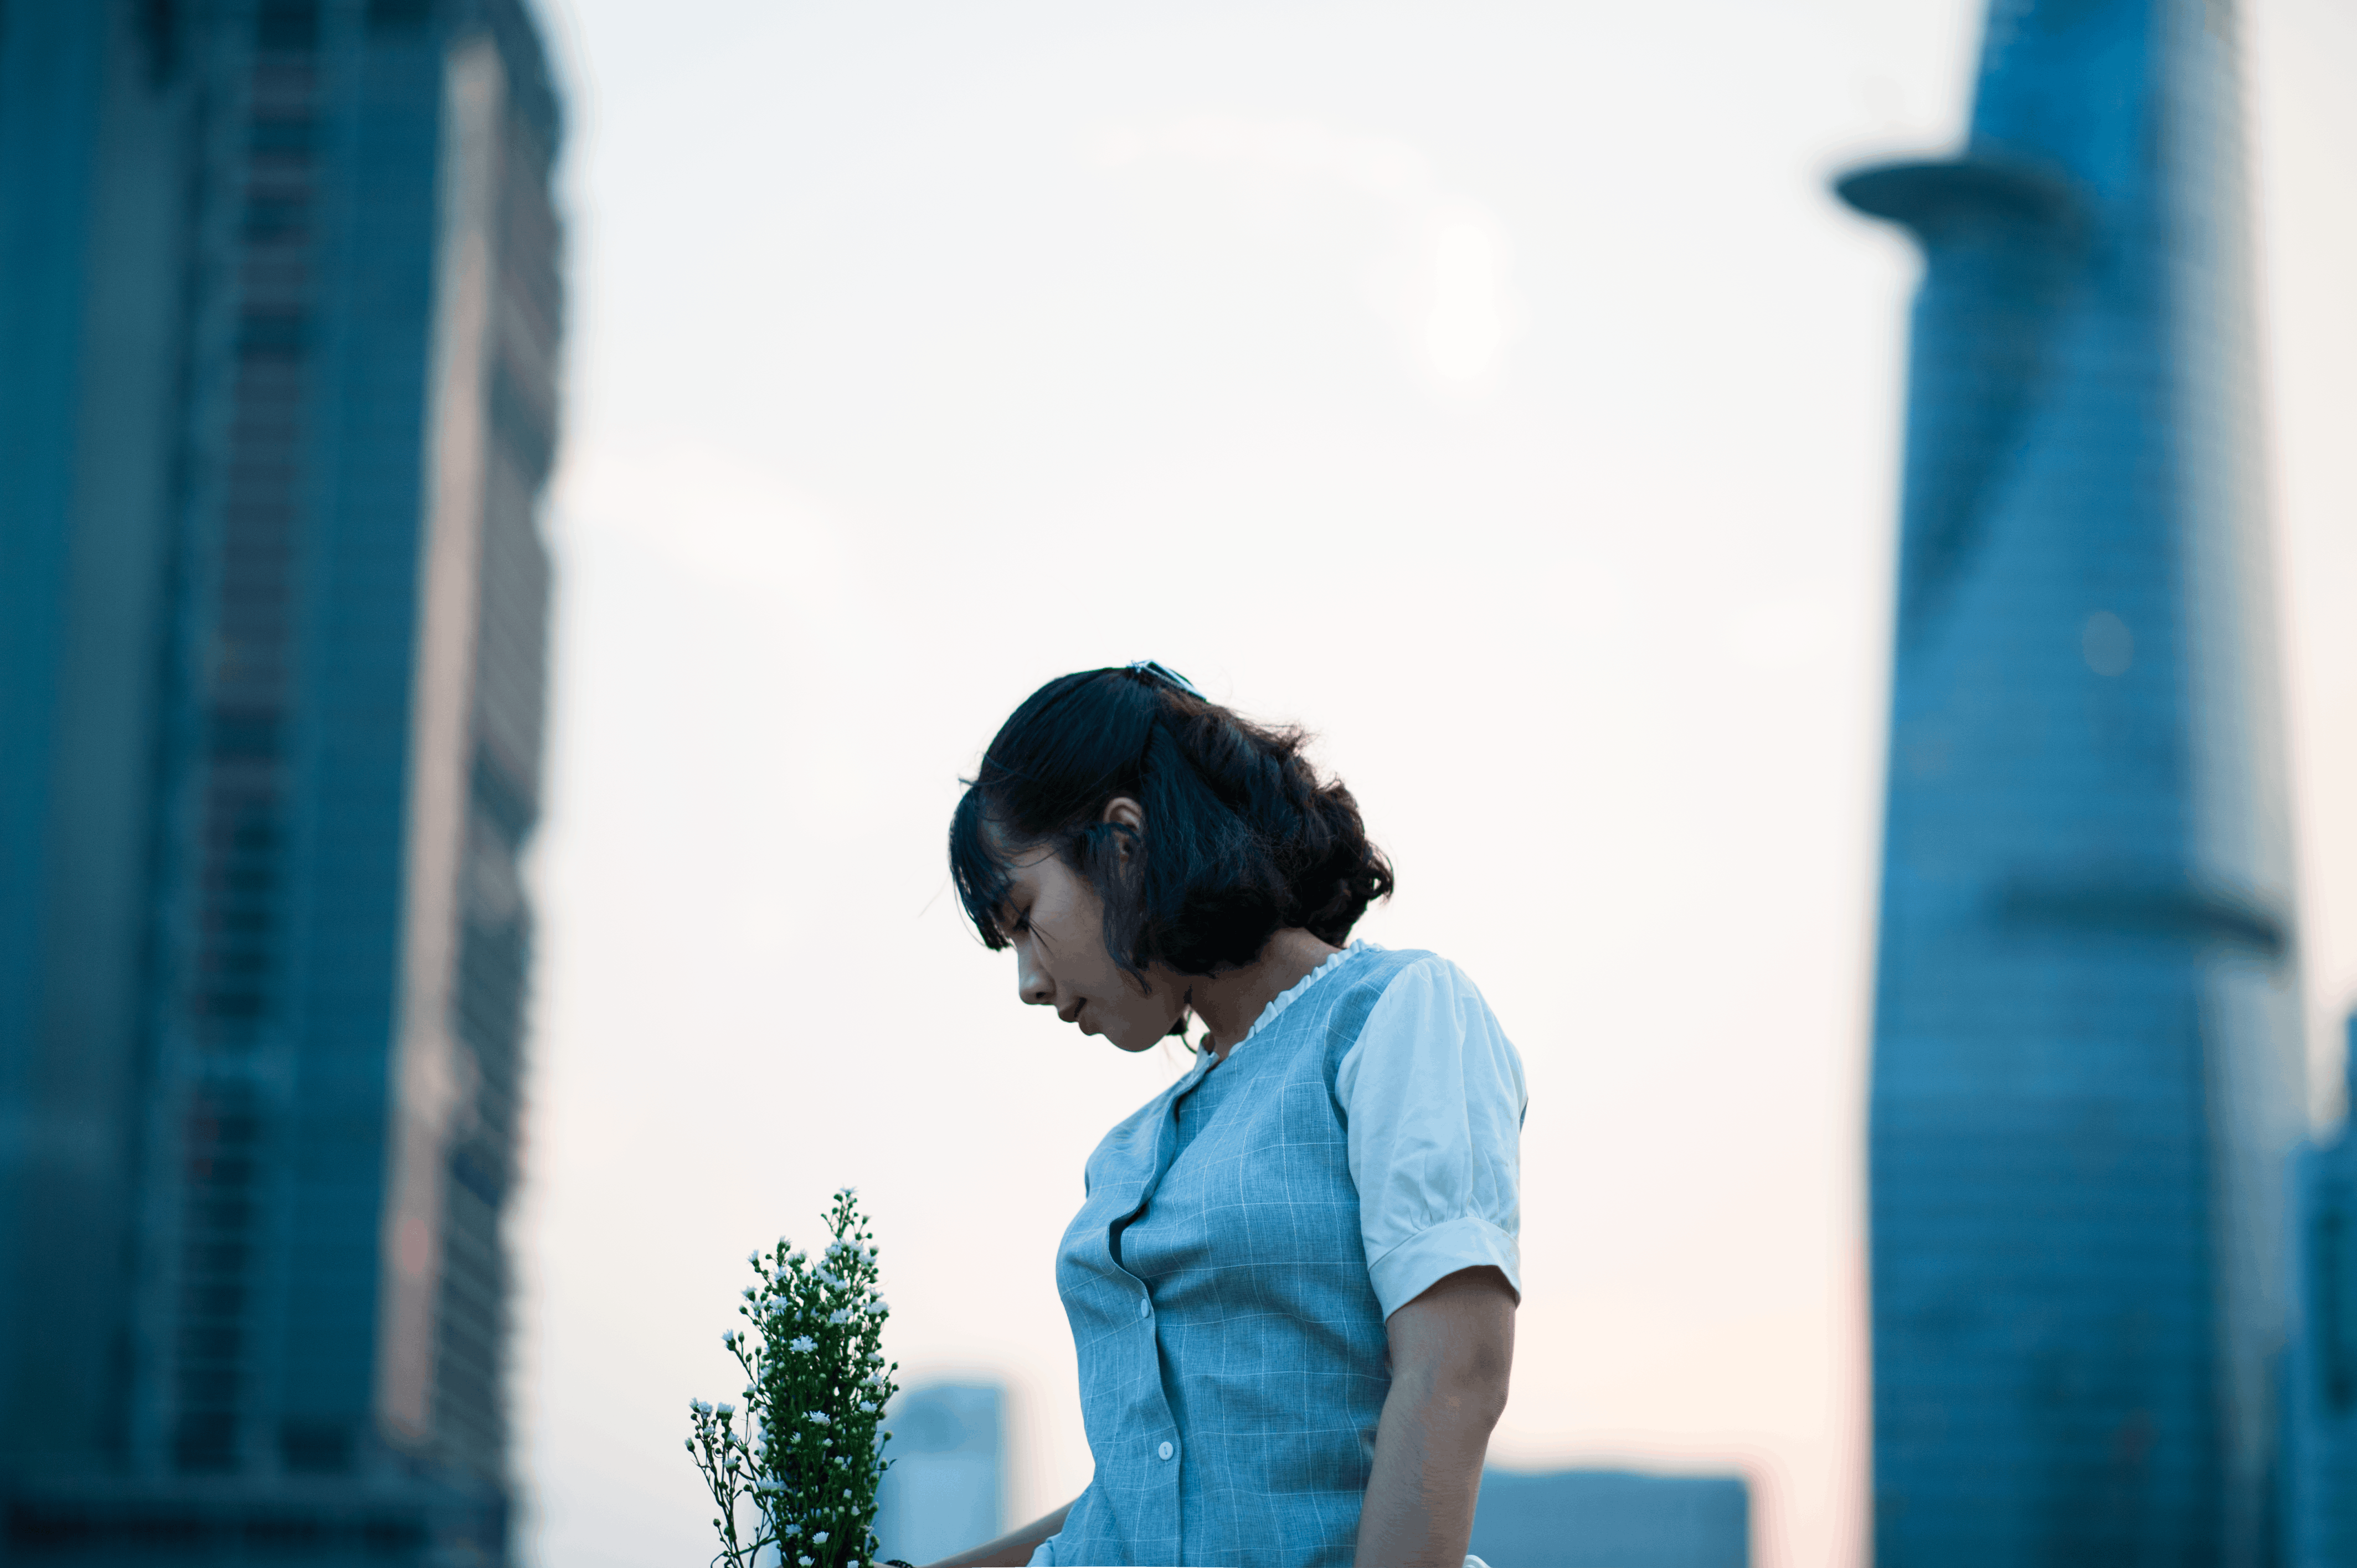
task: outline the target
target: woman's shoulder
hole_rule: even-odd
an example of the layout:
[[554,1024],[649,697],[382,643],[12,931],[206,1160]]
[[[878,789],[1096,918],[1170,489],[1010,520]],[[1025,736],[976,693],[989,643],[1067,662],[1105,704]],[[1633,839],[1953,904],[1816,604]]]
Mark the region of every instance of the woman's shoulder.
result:
[[[1519,1058],[1485,997],[1461,967],[1444,956],[1426,950],[1394,950],[1385,954],[1394,961],[1381,976],[1380,988],[1355,1043],[1377,1055],[1419,1054],[1448,1039],[1465,1046],[1479,1042],[1510,1058]],[[1354,1047],[1352,1055],[1371,1054]]]
[[1424,992],[1480,999],[1480,993],[1469,975],[1453,961],[1433,950],[1418,949],[1388,949],[1362,941],[1355,945],[1378,958],[1366,971],[1363,979],[1373,983],[1388,996],[1394,992]]
[[1520,1054],[1472,981],[1452,961],[1426,950],[1396,952],[1399,961],[1337,1064],[1335,1095],[1355,1140],[1389,1143],[1404,1129],[1415,1130],[1408,1141],[1419,1147],[1440,1148],[1469,1127],[1518,1128],[1528,1099]]

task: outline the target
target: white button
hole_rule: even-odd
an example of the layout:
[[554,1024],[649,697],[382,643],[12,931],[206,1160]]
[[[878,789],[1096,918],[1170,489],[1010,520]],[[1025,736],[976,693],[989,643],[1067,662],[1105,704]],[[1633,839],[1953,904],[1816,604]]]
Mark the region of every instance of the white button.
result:
[[1174,1446],[1170,1442],[1165,1441],[1160,1444],[1157,1451],[1160,1458],[1167,1461],[1172,1457],[1175,1451]]
[[1140,1315],[1142,1318],[1150,1316],[1151,1309],[1149,1298],[1142,1298],[1140,1302]]

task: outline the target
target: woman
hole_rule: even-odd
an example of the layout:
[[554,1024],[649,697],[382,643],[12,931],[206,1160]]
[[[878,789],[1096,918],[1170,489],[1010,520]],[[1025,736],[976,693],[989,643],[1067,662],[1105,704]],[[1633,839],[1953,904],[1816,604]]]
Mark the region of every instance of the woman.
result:
[[1455,1568],[1464,1558],[1488,1436],[1505,1402],[1518,1286],[1517,1139],[1525,1101],[1520,1059],[1471,983],[1445,959],[1347,941],[1351,925],[1394,882],[1344,787],[1319,780],[1301,755],[1302,735],[1250,725],[1157,664],[1063,676],[1033,693],[999,731],[953,817],[949,847],[959,895],[987,947],[1014,950],[1020,998],[1134,1053],[1203,1021],[1194,1069],[1106,1135],[1086,1165],[1084,1203],[1060,1247],[1057,1281],[1073,1330],[1094,1478],[1074,1503],[939,1567],[991,1564],[1232,1564],[1274,1568]]

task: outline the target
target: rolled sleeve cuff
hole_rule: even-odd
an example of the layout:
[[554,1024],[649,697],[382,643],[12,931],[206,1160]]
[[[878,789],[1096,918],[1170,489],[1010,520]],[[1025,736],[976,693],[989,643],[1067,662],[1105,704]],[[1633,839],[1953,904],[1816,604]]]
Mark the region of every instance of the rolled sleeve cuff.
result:
[[1519,1249],[1515,1238],[1488,1220],[1476,1216],[1465,1216],[1439,1223],[1412,1236],[1369,1262],[1370,1278],[1385,1318],[1443,1278],[1468,1268],[1492,1266],[1500,1270],[1520,1301]]

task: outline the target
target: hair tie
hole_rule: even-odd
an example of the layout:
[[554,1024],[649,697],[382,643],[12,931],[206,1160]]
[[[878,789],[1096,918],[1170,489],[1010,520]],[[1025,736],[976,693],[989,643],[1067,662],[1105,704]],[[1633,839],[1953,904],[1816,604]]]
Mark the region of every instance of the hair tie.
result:
[[1208,698],[1188,679],[1157,661],[1148,660],[1132,660],[1126,667],[1131,671],[1139,672],[1166,682],[1200,701],[1208,702]]

